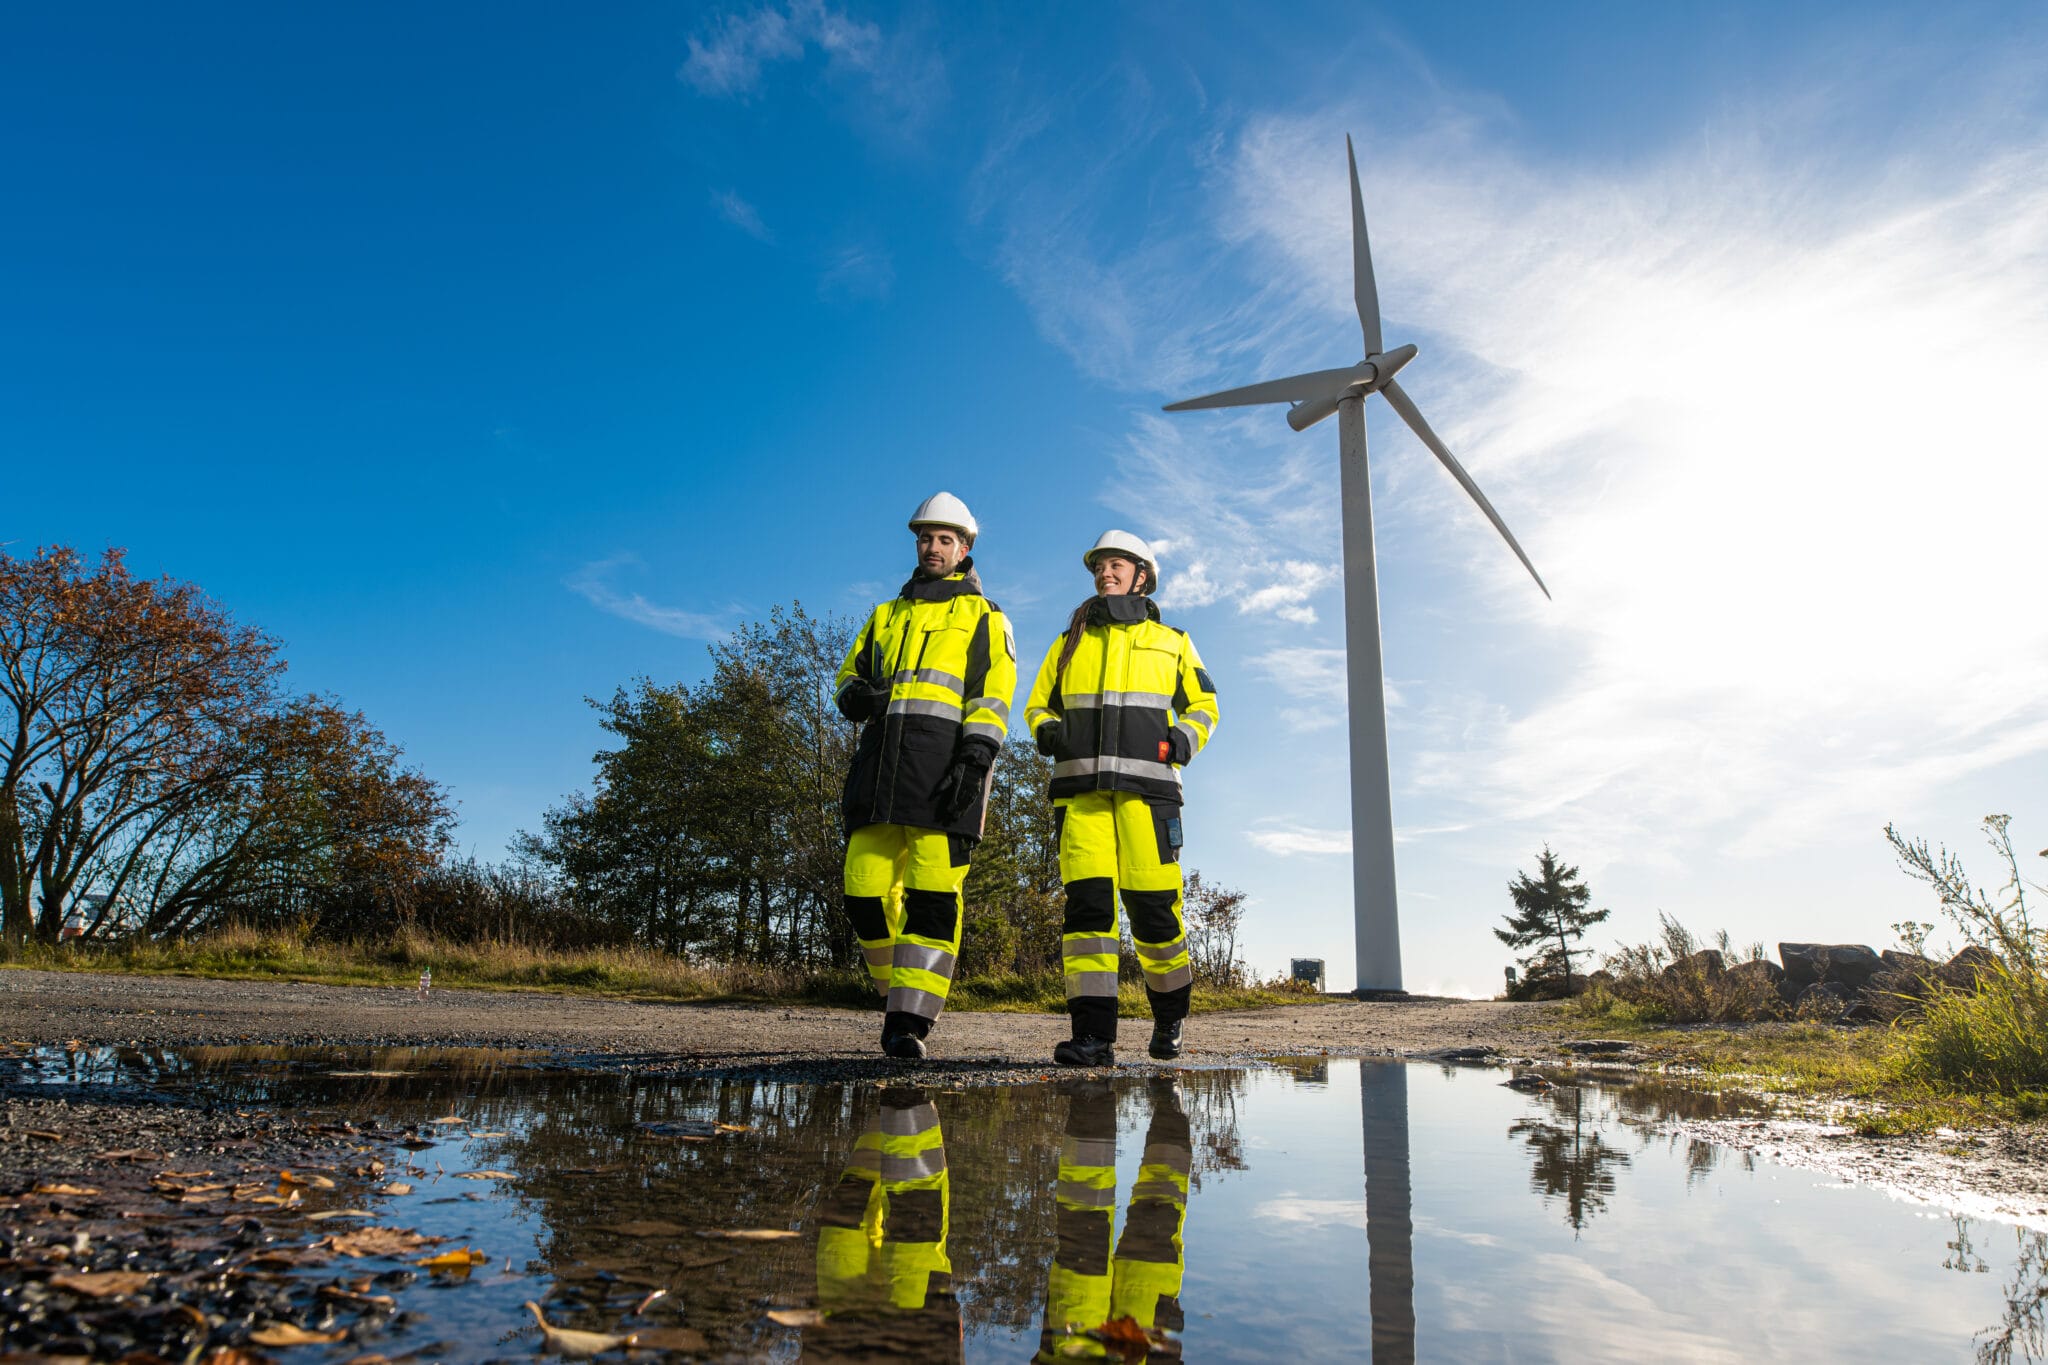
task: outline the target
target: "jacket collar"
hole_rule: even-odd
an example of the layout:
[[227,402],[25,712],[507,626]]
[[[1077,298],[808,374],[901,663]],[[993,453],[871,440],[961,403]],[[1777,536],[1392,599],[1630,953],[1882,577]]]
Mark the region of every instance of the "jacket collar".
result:
[[1150,597],[1136,594],[1120,594],[1113,596],[1096,595],[1089,600],[1087,606],[1089,623],[1096,625],[1119,624],[1133,624],[1149,619],[1153,621],[1161,620],[1157,604]]
[[920,565],[900,590],[899,596],[911,600],[944,601],[962,595],[983,596],[982,586],[971,555],[962,559],[958,567],[952,574],[942,577],[928,574]]

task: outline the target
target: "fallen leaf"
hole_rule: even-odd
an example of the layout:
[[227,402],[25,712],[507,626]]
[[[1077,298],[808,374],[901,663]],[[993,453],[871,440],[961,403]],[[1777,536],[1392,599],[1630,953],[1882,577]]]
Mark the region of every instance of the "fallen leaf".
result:
[[676,1236],[685,1234],[689,1229],[675,1223],[659,1220],[629,1220],[603,1229],[623,1236],[636,1237]]
[[324,1331],[310,1331],[289,1323],[279,1323],[250,1332],[249,1340],[260,1345],[279,1347],[331,1343],[346,1338],[346,1330]]
[[397,1255],[444,1242],[445,1238],[424,1236],[411,1230],[382,1227],[370,1227],[330,1235],[316,1244],[353,1258]]
[[557,1328],[548,1323],[539,1305],[529,1299],[524,1305],[533,1315],[539,1325],[548,1349],[570,1356],[586,1356],[633,1344],[636,1338],[631,1335],[618,1335]]
[[799,1231],[783,1229],[733,1229],[729,1230],[702,1230],[699,1235],[708,1238],[743,1241],[776,1241],[794,1239],[800,1236]]
[[485,1254],[468,1247],[463,1247],[415,1262],[419,1266],[436,1270],[469,1269],[474,1266],[486,1263],[489,1259]]
[[455,1178],[474,1180],[512,1180],[516,1178],[513,1174],[495,1170],[480,1170],[454,1173]]
[[33,1192],[40,1194],[80,1196],[98,1195],[100,1191],[96,1188],[75,1186],[68,1184],[39,1184],[34,1187]]
[[25,1136],[50,1141],[59,1141],[64,1140],[65,1135],[57,1131],[30,1129],[21,1130]]
[[334,1181],[327,1177],[315,1174],[301,1175],[286,1170],[279,1172],[279,1182],[281,1186],[298,1185],[324,1189],[336,1189]]
[[633,1333],[632,1342],[633,1347],[682,1353],[700,1354],[708,1351],[708,1341],[702,1332],[688,1328],[658,1328]]
[[135,1293],[147,1285],[154,1276],[150,1273],[126,1271],[101,1271],[97,1272],[72,1272],[52,1275],[49,1282],[52,1286],[95,1298]]
[[248,1259],[243,1265],[252,1268],[288,1268],[323,1265],[332,1258],[328,1252],[313,1247],[297,1248],[280,1248],[264,1249]]
[[474,1138],[483,1139],[503,1138],[511,1136],[507,1131],[490,1131],[488,1132],[473,1132],[469,1135]]
[[426,1121],[434,1125],[458,1125],[468,1122],[460,1116],[451,1115]]
[[767,1311],[766,1316],[772,1321],[785,1327],[800,1328],[820,1325],[825,1319],[817,1309],[776,1309]]
[[633,1310],[633,1316],[639,1316],[644,1315],[649,1306],[657,1300],[666,1296],[667,1292],[666,1288],[656,1288],[638,1302]]
[[155,1179],[162,1180],[174,1180],[201,1179],[215,1176],[214,1170],[198,1170],[196,1171],[166,1171],[158,1173]]
[[396,1303],[394,1296],[369,1294],[360,1290],[349,1290],[330,1285],[321,1288],[318,1292],[318,1298],[368,1308],[395,1309]]
[[268,1358],[254,1352],[249,1352],[233,1347],[218,1347],[201,1360],[200,1365],[268,1365]]
[[403,1182],[393,1182],[384,1186],[379,1192],[390,1195],[404,1195],[412,1192],[413,1186]]
[[139,1148],[133,1148],[105,1152],[100,1154],[100,1159],[114,1161],[154,1161],[162,1159],[163,1154]]
[[347,1217],[374,1218],[378,1216],[374,1211],[356,1209],[319,1210],[307,1215],[308,1221],[323,1221],[336,1218]]

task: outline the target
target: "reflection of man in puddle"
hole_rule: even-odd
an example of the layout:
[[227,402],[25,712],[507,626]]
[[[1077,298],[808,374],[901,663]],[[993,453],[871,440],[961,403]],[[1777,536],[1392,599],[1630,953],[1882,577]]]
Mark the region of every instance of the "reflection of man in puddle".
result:
[[856,1143],[848,1165],[823,1205],[817,1252],[818,1306],[825,1320],[804,1332],[803,1357],[816,1361],[895,1360],[959,1360],[962,1356],[961,1324],[947,1252],[951,1189],[937,1108],[922,1090],[890,1089],[883,1094],[879,1112]]
[[1112,1219],[1116,1198],[1116,1093],[1105,1083],[1089,1083],[1072,1090],[1056,1188],[1058,1246],[1048,1285],[1046,1317],[1037,1360],[1049,1362],[1110,1353],[1100,1343],[1075,1335],[1127,1316],[1140,1327],[1179,1332],[1185,1320],[1179,1300],[1184,1268],[1182,1235],[1192,1157],[1190,1127],[1177,1085],[1162,1078],[1149,1086],[1152,1111],[1138,1174],[1112,1256]]

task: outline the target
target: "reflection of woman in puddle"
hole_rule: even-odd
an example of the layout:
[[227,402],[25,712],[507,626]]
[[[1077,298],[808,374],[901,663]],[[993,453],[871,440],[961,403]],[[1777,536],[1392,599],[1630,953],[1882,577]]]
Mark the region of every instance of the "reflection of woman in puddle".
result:
[[898,1360],[961,1360],[962,1332],[948,1254],[950,1187],[939,1115],[924,1091],[892,1089],[883,1093],[879,1112],[856,1143],[849,1164],[823,1204],[817,1256],[818,1304],[825,1321],[804,1331],[803,1357],[816,1361]]
[[1112,1256],[1112,1219],[1116,1198],[1116,1100],[1107,1083],[1089,1083],[1072,1090],[1060,1162],[1057,1195],[1058,1248],[1049,1278],[1045,1324],[1037,1360],[1049,1362],[1109,1353],[1100,1343],[1075,1335],[1127,1316],[1140,1327],[1179,1332],[1185,1319],[1179,1300],[1184,1264],[1182,1235],[1192,1157],[1190,1127],[1177,1085],[1162,1078],[1149,1086],[1152,1111],[1138,1175],[1130,1193],[1123,1229]]

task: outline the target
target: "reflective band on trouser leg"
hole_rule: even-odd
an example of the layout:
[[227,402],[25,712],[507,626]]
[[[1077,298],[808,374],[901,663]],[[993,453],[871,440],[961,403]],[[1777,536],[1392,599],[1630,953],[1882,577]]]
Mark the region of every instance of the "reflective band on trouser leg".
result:
[[871,824],[854,831],[848,842],[844,868],[845,909],[859,941],[868,972],[878,995],[886,995],[889,988],[895,936],[903,921],[902,880],[908,830],[903,825]]
[[[1156,998],[1189,986],[1193,981],[1182,912],[1182,870],[1178,863],[1161,863],[1153,809],[1143,798],[1133,794],[1113,793],[1117,846],[1117,876],[1120,895],[1157,1017],[1164,1002]],[[1175,1001],[1171,1007],[1181,1011],[1170,1018],[1185,1014],[1185,1002]]]
[[912,1014],[930,1023],[939,1017],[949,993],[961,940],[962,907],[960,893],[970,867],[953,865],[949,837],[942,831],[914,827],[906,831],[908,858],[904,875],[903,916],[898,923],[888,978],[888,1011]]

